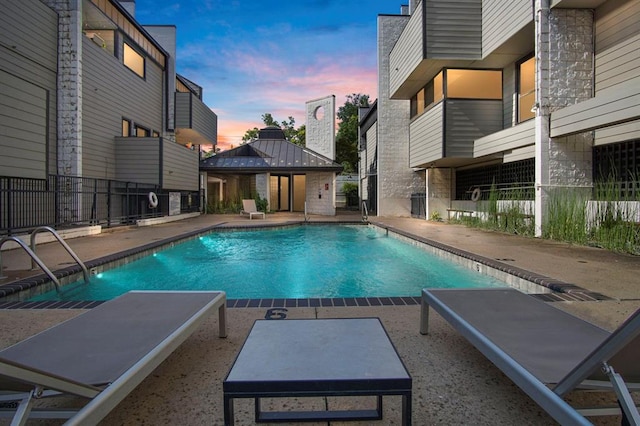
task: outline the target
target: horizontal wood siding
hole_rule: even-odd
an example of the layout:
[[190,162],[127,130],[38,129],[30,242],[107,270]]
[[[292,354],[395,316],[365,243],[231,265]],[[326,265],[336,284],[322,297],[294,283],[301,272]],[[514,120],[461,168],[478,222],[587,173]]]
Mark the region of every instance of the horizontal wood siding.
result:
[[[114,137],[122,135],[122,118],[124,117],[151,130],[162,132],[163,114],[163,70],[150,60],[146,60],[146,76],[144,80],[122,64],[120,60],[85,37],[83,42],[83,173],[86,177],[111,178],[116,177],[116,150]],[[159,163],[156,167],[159,173]]]
[[14,2],[0,12],[0,24],[2,31],[0,50],[0,175],[33,178],[44,178],[51,173],[56,173],[57,146],[56,141],[57,14],[37,0],[28,0],[19,2]]
[[596,95],[601,91],[617,86],[636,85],[640,84],[637,78],[640,74],[640,0],[610,0],[597,9],[595,15],[595,65]]
[[480,157],[512,150],[535,144],[535,120],[529,120],[518,125],[508,128],[475,140],[473,154],[474,157]]
[[533,21],[533,2],[530,0],[492,0],[483,2],[482,17],[482,56],[486,57],[506,42],[525,26]]
[[480,59],[482,55],[482,0],[424,0],[426,9],[426,20],[425,24],[426,42],[426,58],[431,59]]
[[621,87],[617,86],[608,90],[599,92],[595,98],[564,108],[551,114],[551,136],[556,137],[579,133],[636,120],[640,118],[640,76],[635,84]]
[[428,111],[411,122],[410,127],[410,159],[410,167],[426,167],[429,163],[440,159],[444,157],[443,146],[443,108],[444,102],[434,106]]
[[0,70],[0,153],[0,176],[7,176],[45,179],[47,174],[46,165],[47,133],[47,91],[40,87]]
[[199,99],[191,93],[181,92],[183,93],[176,93],[176,128],[183,128],[192,129],[197,132],[213,144],[217,139],[217,115]]
[[161,158],[161,153],[160,138],[129,138],[115,137],[116,180],[157,185],[160,185],[160,170],[159,166]]
[[389,55],[390,85],[390,93],[395,93],[398,89],[409,77],[424,58],[424,44],[423,46],[424,32],[422,8],[422,2],[409,19],[408,22],[398,40]]
[[192,125],[191,120],[192,111],[191,113],[191,98],[192,94],[186,93],[177,92],[175,95],[175,106],[176,110],[175,114],[176,128],[191,128]]
[[601,145],[635,139],[640,139],[640,119],[626,123],[595,130],[595,145]]
[[530,145],[522,148],[516,149],[508,153],[505,153],[503,157],[503,163],[515,162],[527,159],[535,158],[535,145]]
[[199,154],[197,150],[188,149],[184,146],[165,139],[162,144],[162,157],[163,159],[162,182],[163,189],[185,190],[197,191],[199,186]]
[[195,96],[191,96],[192,104],[192,128],[213,143],[217,140],[217,116],[211,109]]
[[503,110],[502,101],[488,100],[447,100],[445,108],[445,157],[472,158],[475,140],[503,129]]

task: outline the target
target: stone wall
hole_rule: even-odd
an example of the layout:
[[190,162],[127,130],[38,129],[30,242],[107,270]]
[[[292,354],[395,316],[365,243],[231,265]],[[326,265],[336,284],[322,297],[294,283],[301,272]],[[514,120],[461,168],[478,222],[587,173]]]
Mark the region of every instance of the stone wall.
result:
[[332,95],[327,97],[306,102],[306,147],[311,150],[317,153],[334,160],[336,155],[335,138],[335,96]]

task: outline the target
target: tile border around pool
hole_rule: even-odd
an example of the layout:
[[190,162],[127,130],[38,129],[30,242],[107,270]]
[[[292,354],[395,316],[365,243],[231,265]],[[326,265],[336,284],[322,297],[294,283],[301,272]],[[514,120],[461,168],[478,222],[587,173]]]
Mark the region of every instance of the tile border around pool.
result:
[[[598,293],[591,292],[575,285],[557,280],[462,250],[379,223],[374,220],[367,224],[392,233],[413,244],[418,244],[438,255],[444,257],[463,259],[490,268],[482,272],[497,271],[502,274],[489,273],[504,280],[504,275],[544,287],[548,293],[534,295],[546,301],[582,301],[605,300],[609,298]],[[304,225],[368,225],[360,221],[338,222],[308,222],[293,221],[277,224],[258,224],[239,227],[222,223],[157,241],[85,262],[86,266],[90,271],[107,266],[111,268],[125,264],[151,254],[161,248],[202,236],[217,230],[232,231],[252,230],[268,228],[273,229]],[[231,308],[251,307],[270,308],[284,307],[391,306],[419,304],[419,297],[369,297],[365,298],[319,298],[297,299],[229,299],[227,305]],[[61,302],[52,301],[42,302],[28,302],[18,299],[12,299],[22,293],[29,293],[28,298],[52,289],[53,285],[45,273],[12,283],[0,286],[0,309],[59,309],[90,308],[100,303],[93,301]],[[78,264],[54,271],[57,278],[64,284],[80,279],[82,271]]]

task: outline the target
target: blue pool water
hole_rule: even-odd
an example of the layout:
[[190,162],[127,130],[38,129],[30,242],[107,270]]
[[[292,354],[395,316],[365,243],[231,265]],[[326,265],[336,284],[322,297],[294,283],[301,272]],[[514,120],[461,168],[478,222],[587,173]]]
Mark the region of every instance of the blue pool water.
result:
[[292,228],[226,232],[217,232],[183,243],[115,269],[109,270],[92,277],[90,284],[72,284],[62,296],[53,291],[30,300],[107,300],[131,290],[226,290],[228,298],[295,298],[342,297],[419,296],[422,288],[472,287],[505,286],[501,281],[491,278],[431,255],[420,248],[388,236],[378,230],[364,226],[301,226]]

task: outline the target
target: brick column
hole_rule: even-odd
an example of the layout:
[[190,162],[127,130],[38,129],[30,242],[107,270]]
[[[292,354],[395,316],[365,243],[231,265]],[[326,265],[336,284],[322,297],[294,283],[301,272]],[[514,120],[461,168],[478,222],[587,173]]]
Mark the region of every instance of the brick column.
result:
[[593,96],[593,16],[591,10],[577,9],[550,9],[548,0],[536,0],[536,97],[537,111],[535,120],[536,138],[536,187],[535,220],[536,236],[541,236],[546,219],[550,194],[562,188],[579,191],[588,191],[592,185],[592,158],[593,134],[589,132],[567,137],[550,138],[550,116],[552,112],[586,100]]

